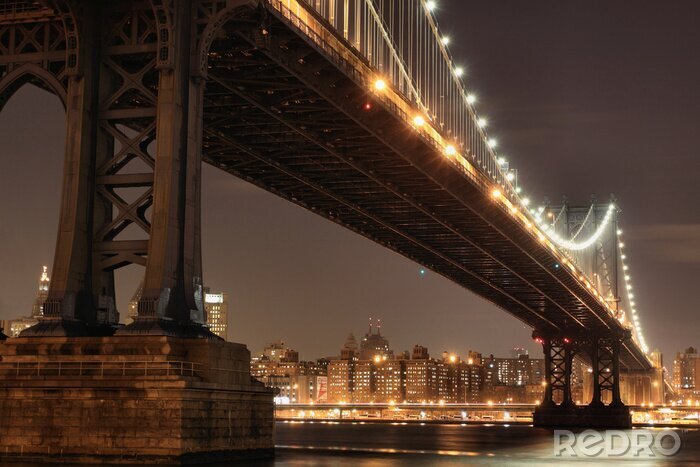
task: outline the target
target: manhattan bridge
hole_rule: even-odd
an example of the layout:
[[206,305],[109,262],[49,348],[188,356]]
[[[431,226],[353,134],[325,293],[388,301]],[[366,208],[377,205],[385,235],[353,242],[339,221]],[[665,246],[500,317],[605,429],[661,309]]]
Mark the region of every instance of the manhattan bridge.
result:
[[[440,32],[436,2],[421,0],[0,0],[0,108],[25,83],[56,93],[65,106],[67,120],[62,199],[52,280],[43,320],[16,340],[26,347],[41,340],[62,339],[79,347],[83,339],[121,342],[165,338],[191,343],[212,340],[204,326],[200,220],[201,163],[205,162],[301,206],[413,260],[491,302],[530,327],[545,353],[547,389],[544,401],[535,414],[536,425],[555,425],[577,419],[582,425],[628,425],[629,415],[620,398],[620,371],[650,371],[654,366],[642,331],[615,201],[534,206],[518,181],[518,170],[502,157],[461,68],[449,51],[449,39]],[[114,271],[131,263],[144,266],[144,282],[135,323],[117,327]],[[571,398],[572,358],[585,360],[593,377],[593,397],[589,406],[575,408]],[[193,371],[190,376],[206,382],[212,375]]]

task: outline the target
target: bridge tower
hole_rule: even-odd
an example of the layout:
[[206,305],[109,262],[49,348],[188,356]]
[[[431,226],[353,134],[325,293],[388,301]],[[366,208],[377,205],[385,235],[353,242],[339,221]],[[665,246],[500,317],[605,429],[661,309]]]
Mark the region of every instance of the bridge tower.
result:
[[[7,54],[16,58],[8,64],[0,85],[4,97],[25,81],[37,82],[56,90],[65,102],[67,122],[63,189],[53,273],[43,320],[23,336],[80,336],[113,334],[117,323],[114,271],[131,263],[145,267],[143,293],[136,322],[118,334],[207,335],[203,305],[200,224],[200,190],[203,78],[201,74],[200,40],[192,20],[196,1],[86,2],[59,0],[52,2],[3,1],[4,19],[11,29],[7,35]],[[32,55],[43,54],[43,69]],[[37,25],[51,15],[55,18],[45,26]]]
[[[627,329],[620,331],[593,332],[583,335],[552,330],[536,329],[532,337],[542,345],[545,358],[545,395],[534,416],[534,423],[539,426],[576,426],[631,427],[630,412],[621,399],[621,371],[620,355],[623,344],[631,339],[631,332]],[[619,263],[617,207],[611,208],[615,201],[613,197],[609,203],[599,203],[593,195],[590,205],[572,205],[565,198],[561,206],[547,205],[542,213],[547,225],[559,236],[574,241],[578,238],[595,238],[591,245],[584,248],[567,250],[568,259],[590,278],[594,286],[619,317],[624,312],[618,286]],[[584,406],[576,406],[572,397],[572,371],[574,357],[588,363],[592,388],[589,403]],[[596,235],[598,228],[604,229]]]
[[[17,449],[50,462],[50,452],[62,452],[77,462],[107,460],[138,452],[141,458],[180,460],[184,457],[224,461],[243,455],[269,455],[272,451],[272,393],[249,377],[250,352],[242,345],[225,342],[212,334],[204,325],[200,219],[203,107],[208,45],[220,26],[246,1],[150,0],[0,0],[0,109],[16,90],[28,82],[58,95],[66,109],[66,142],[58,233],[52,276],[40,323],[0,345],[0,420],[0,451],[10,458]],[[135,322],[125,327],[117,323],[114,270],[133,264],[144,267],[144,285]],[[11,415],[19,400],[30,409],[20,417]],[[77,426],[83,438],[78,442],[67,432],[69,426]],[[63,417],[45,417],[59,404]],[[33,368],[27,375],[17,369],[22,364]],[[196,434],[203,429],[210,433],[205,439]]]
[[[615,206],[612,216],[603,232],[587,249],[567,251],[573,262],[593,280],[595,286],[616,311],[621,311],[620,280],[620,266],[618,244],[618,223],[619,209]],[[576,240],[593,237],[596,231],[601,225],[605,225],[605,221],[610,205],[616,203],[613,195],[608,203],[598,201],[596,197],[592,195],[590,204],[584,205],[576,205],[569,203],[566,198],[561,205],[551,205],[546,207],[547,217],[555,231],[564,238]]]

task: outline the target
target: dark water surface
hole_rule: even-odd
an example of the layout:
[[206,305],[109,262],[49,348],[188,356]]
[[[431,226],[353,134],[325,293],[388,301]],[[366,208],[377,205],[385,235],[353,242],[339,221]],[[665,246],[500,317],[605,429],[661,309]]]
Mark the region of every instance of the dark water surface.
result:
[[612,458],[558,458],[553,455],[553,434],[551,430],[522,426],[484,425],[394,424],[367,423],[363,424],[277,423],[276,428],[277,458],[273,461],[244,463],[249,465],[297,467],[302,466],[360,466],[364,467],[418,465],[452,466],[457,465],[504,465],[508,466],[567,465],[622,465],[626,466],[643,465],[700,465],[700,432],[696,430],[676,430],[683,443],[680,452],[671,458],[658,454],[654,459],[641,459],[631,456]]
[[[700,429],[675,429],[682,442],[681,452],[670,458],[657,453],[655,458],[642,459],[630,456],[611,458],[592,458],[581,455],[577,458],[555,457],[553,453],[553,431],[523,425],[480,425],[400,423],[287,423],[277,422],[276,427],[276,459],[257,461],[240,461],[223,466],[260,467],[306,467],[325,466],[336,467],[457,466],[484,465],[503,466],[580,465],[593,466],[700,466]],[[15,467],[46,467],[47,464],[13,463]],[[655,429],[653,433],[660,433],[662,429]],[[626,430],[628,434],[638,430]]]

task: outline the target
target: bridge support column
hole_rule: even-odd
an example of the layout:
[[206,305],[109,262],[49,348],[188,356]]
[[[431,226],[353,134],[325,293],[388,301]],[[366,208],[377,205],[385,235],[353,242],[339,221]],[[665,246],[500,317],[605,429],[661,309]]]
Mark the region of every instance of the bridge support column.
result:
[[582,409],[582,420],[588,420],[591,426],[618,427],[631,427],[631,415],[629,409],[623,402],[620,396],[620,353],[622,344],[630,335],[618,336],[592,336],[587,339],[587,349],[590,356],[591,366],[589,371],[592,378],[592,397],[590,403]]
[[548,338],[535,337],[535,339],[541,342],[544,351],[545,373],[545,391],[543,399],[540,406],[543,408],[547,408],[556,405],[553,398],[554,394],[552,382],[553,382],[552,369],[551,342]]
[[[536,341],[542,344],[545,355],[545,382],[547,386],[544,399],[533,415],[535,426],[548,427],[580,427],[623,428],[631,426],[631,418],[629,410],[620,399],[620,386],[619,367],[620,349],[625,337],[561,336],[534,331],[533,336]],[[580,354],[584,358],[589,357],[592,365],[591,370],[593,378],[593,396],[590,404],[583,406],[576,406],[572,399],[571,382],[573,359],[576,354]],[[608,406],[603,403],[603,392],[610,392],[612,401]]]
[[147,254],[143,291],[138,303],[138,315],[132,324],[121,330],[117,334],[147,334],[186,337],[216,337],[203,326],[206,321],[203,300],[200,221],[201,160],[204,78],[198,75],[198,44],[193,26],[193,1],[173,2],[165,24],[158,24],[159,29],[167,29],[173,45],[167,60],[161,59],[157,67],[157,94],[155,98],[155,143],[156,151],[153,178],[153,210]]
[[[97,153],[106,154],[112,147],[111,142],[97,137],[100,70],[99,36],[101,32],[98,23],[99,12],[95,5],[85,4],[81,19],[68,16],[74,26],[73,35],[77,51],[73,56],[73,63],[66,67],[68,76],[66,98],[66,136],[61,207],[59,218],[59,225],[50,287],[44,307],[44,317],[38,324],[23,332],[23,336],[105,335],[113,332],[112,327],[118,320],[114,306],[114,289],[113,270],[109,269],[99,274],[94,274],[93,265],[95,258],[93,254],[95,225],[112,215],[111,205],[95,201],[96,166],[99,158]],[[103,313],[98,313],[101,304]],[[78,36],[81,44],[77,47]]]

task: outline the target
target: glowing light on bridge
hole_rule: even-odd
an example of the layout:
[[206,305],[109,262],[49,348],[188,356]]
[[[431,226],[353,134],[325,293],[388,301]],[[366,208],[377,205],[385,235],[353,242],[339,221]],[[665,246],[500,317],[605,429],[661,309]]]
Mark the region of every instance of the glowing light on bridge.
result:
[[452,145],[448,145],[445,149],[445,154],[448,156],[453,156],[457,154],[457,152],[456,148]]
[[[627,293],[628,302],[630,307],[632,326],[635,332],[635,337],[641,349],[646,353],[650,352],[646,342],[640,322],[638,313],[636,307],[636,303],[634,299],[635,295],[631,291],[633,288],[631,281],[631,275],[625,272],[623,275],[624,287]],[[621,250],[624,244],[621,240],[622,230],[617,229],[617,233],[618,239],[618,246]],[[625,263],[627,256],[623,254],[621,257],[623,271],[628,271],[629,267]]]
[[385,90],[387,86],[386,82],[382,79],[377,79],[374,83],[374,88],[379,91],[381,91]]
[[426,8],[430,11],[432,11],[436,9],[437,5],[435,1],[429,0],[426,3]]
[[[580,251],[588,248],[598,241],[607,228],[613,216],[615,208],[615,204],[610,204],[602,222],[599,225],[594,233],[590,237],[583,241],[579,242],[563,239],[557,235],[548,231],[547,232],[550,238],[559,246],[567,250]],[[548,216],[553,218],[553,213],[549,212]]]
[[476,96],[472,94],[468,94],[466,98],[467,103],[470,104],[470,105],[475,103],[476,101]]
[[483,118],[481,118],[477,120],[477,124],[479,127],[480,128],[484,128],[486,127],[488,123],[487,119]]
[[425,125],[426,121],[425,120],[421,115],[414,117],[414,123],[415,125],[420,127]]

